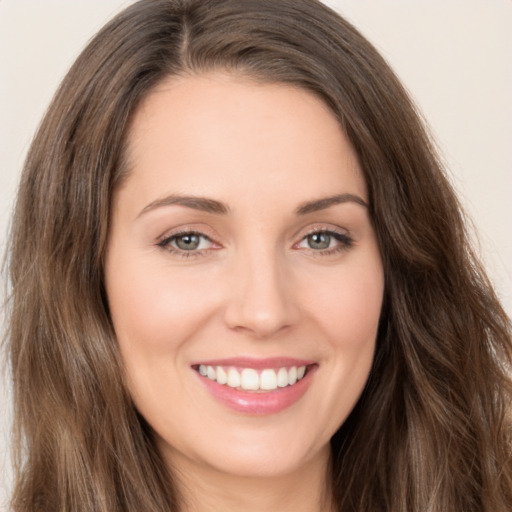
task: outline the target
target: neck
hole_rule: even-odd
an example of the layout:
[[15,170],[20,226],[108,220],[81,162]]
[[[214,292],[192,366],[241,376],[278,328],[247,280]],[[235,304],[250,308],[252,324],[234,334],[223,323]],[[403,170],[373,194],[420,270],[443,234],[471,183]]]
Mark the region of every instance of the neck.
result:
[[308,512],[332,512],[336,511],[332,498],[330,467],[330,456],[328,451],[288,474],[267,476],[239,476],[216,471],[211,468],[202,467],[191,461],[173,461],[174,472],[181,497],[182,505],[179,509],[183,512],[246,512]]

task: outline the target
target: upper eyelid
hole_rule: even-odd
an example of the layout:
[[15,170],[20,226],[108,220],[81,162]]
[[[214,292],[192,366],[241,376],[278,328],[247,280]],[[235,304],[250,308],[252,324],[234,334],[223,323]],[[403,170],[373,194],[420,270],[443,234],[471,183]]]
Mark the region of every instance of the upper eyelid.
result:
[[203,227],[196,227],[192,224],[193,225],[183,225],[179,227],[167,230],[161,235],[157,237],[157,243],[175,237],[177,237],[188,234],[193,234],[203,236],[212,241],[216,241],[217,235],[212,231],[214,230],[206,229]]
[[[184,231],[182,232],[178,232],[170,234],[171,235],[164,236],[157,241],[157,245],[162,247],[169,244],[176,239],[182,236],[189,235],[195,235],[203,238],[212,244],[217,245],[221,245],[209,236],[203,233],[196,231]],[[199,249],[190,252],[200,252],[208,249]],[[181,250],[178,248],[174,248],[178,251]]]
[[312,233],[321,232],[333,232],[343,234],[348,234],[348,230],[342,228],[330,227],[324,227],[320,226],[308,230],[306,231],[305,236]]
[[295,245],[301,242],[309,236],[318,233],[325,233],[329,235],[334,235],[334,237],[340,241],[345,240],[346,242],[350,242],[351,245],[355,240],[349,232],[344,230],[328,229],[315,229],[310,231],[309,231],[299,238],[299,240],[293,245]]
[[[159,238],[157,242],[158,246],[164,247],[169,244],[175,239],[185,235],[196,235],[204,238],[213,244],[219,246],[221,244],[213,239],[212,237],[202,231],[191,229],[181,229],[181,230],[167,234]],[[347,230],[339,228],[317,226],[317,227],[308,230],[301,235],[299,237],[293,244],[293,248],[307,237],[315,233],[328,233],[345,237],[352,242],[353,240],[352,236],[349,234]],[[189,251],[197,253],[209,250],[207,249],[199,249],[192,251]],[[177,251],[182,251],[178,248],[173,248]]]
[[[175,230],[167,231],[158,237],[158,241],[180,236],[180,235],[193,234],[203,236],[213,241],[215,241],[216,236],[211,234],[206,230],[202,228],[184,227],[174,231]],[[350,236],[350,231],[344,228],[330,226],[320,225],[312,228],[299,230],[291,237],[294,238],[300,237],[301,239],[310,234],[318,232],[332,232]]]
[[174,241],[181,236],[190,235],[196,235],[204,238],[213,245],[220,245],[207,235],[197,231],[185,230],[180,232],[176,232],[163,237],[156,244],[157,247],[162,250],[181,258],[188,258],[199,257],[206,252],[218,249],[218,247],[211,247],[199,249],[185,250],[173,245]]
[[[194,223],[189,224],[185,224],[166,230],[164,234],[157,237],[161,239],[182,234],[192,233],[206,236],[210,238],[214,238],[217,236],[211,228],[201,226],[199,227]],[[314,223],[312,227],[308,226],[295,230],[291,238],[297,238],[302,232],[304,237],[309,233],[319,231],[333,231],[349,235],[350,231],[349,229],[329,223]]]
[[[212,229],[207,226],[192,223],[190,224],[183,224],[174,228],[167,230],[161,235],[156,238],[156,243],[159,244],[164,241],[187,234],[195,234],[206,238],[214,244],[223,245],[218,240],[222,238],[217,231]],[[297,243],[309,235],[318,232],[330,232],[351,238],[353,237],[349,229],[329,223],[315,223],[311,225],[303,227],[295,231],[289,238],[293,240],[293,244]]]
[[320,223],[313,226],[301,229],[296,232],[292,238],[301,240],[307,236],[314,233],[323,232],[330,232],[345,236],[352,238],[350,231],[348,229],[337,226],[330,224],[322,224]]

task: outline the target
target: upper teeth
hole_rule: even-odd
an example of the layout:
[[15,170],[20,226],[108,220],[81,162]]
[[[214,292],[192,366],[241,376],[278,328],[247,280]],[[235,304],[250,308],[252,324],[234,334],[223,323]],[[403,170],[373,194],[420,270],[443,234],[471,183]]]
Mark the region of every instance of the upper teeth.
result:
[[265,369],[260,372],[252,368],[245,368],[240,371],[233,367],[227,367],[204,365],[199,365],[199,373],[209,379],[233,388],[240,388],[244,390],[273,390],[295,384],[296,382],[304,377],[306,370],[306,366],[301,366],[283,367],[277,370],[273,369]]

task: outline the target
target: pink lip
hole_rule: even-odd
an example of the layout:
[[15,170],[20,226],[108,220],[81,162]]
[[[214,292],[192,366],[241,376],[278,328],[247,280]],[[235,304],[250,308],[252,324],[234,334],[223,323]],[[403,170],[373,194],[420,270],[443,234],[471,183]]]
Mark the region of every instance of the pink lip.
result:
[[[208,391],[218,400],[231,409],[241,413],[252,415],[267,415],[277,413],[286,409],[295,403],[305,394],[311,383],[318,366],[314,365],[309,367],[305,376],[294,385],[265,392],[252,392],[244,391],[219,384],[195,372],[197,376]],[[275,358],[260,360],[241,358],[232,359],[212,360],[199,363],[214,366],[229,366],[259,369],[298,366],[307,366],[313,363],[301,360],[285,358]]]

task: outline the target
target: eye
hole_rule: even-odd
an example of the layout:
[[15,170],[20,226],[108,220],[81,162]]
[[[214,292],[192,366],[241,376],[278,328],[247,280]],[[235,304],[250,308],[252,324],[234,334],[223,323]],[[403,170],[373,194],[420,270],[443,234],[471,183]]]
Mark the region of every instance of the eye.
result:
[[325,232],[319,232],[308,235],[305,240],[309,248],[319,250],[330,248],[332,239],[331,235]]
[[352,238],[345,234],[327,230],[319,230],[308,234],[295,246],[298,248],[312,250],[318,252],[330,253],[349,248],[353,243]]
[[181,232],[167,237],[158,243],[158,246],[171,251],[182,252],[194,252],[212,248],[213,243],[206,235],[196,232]]

